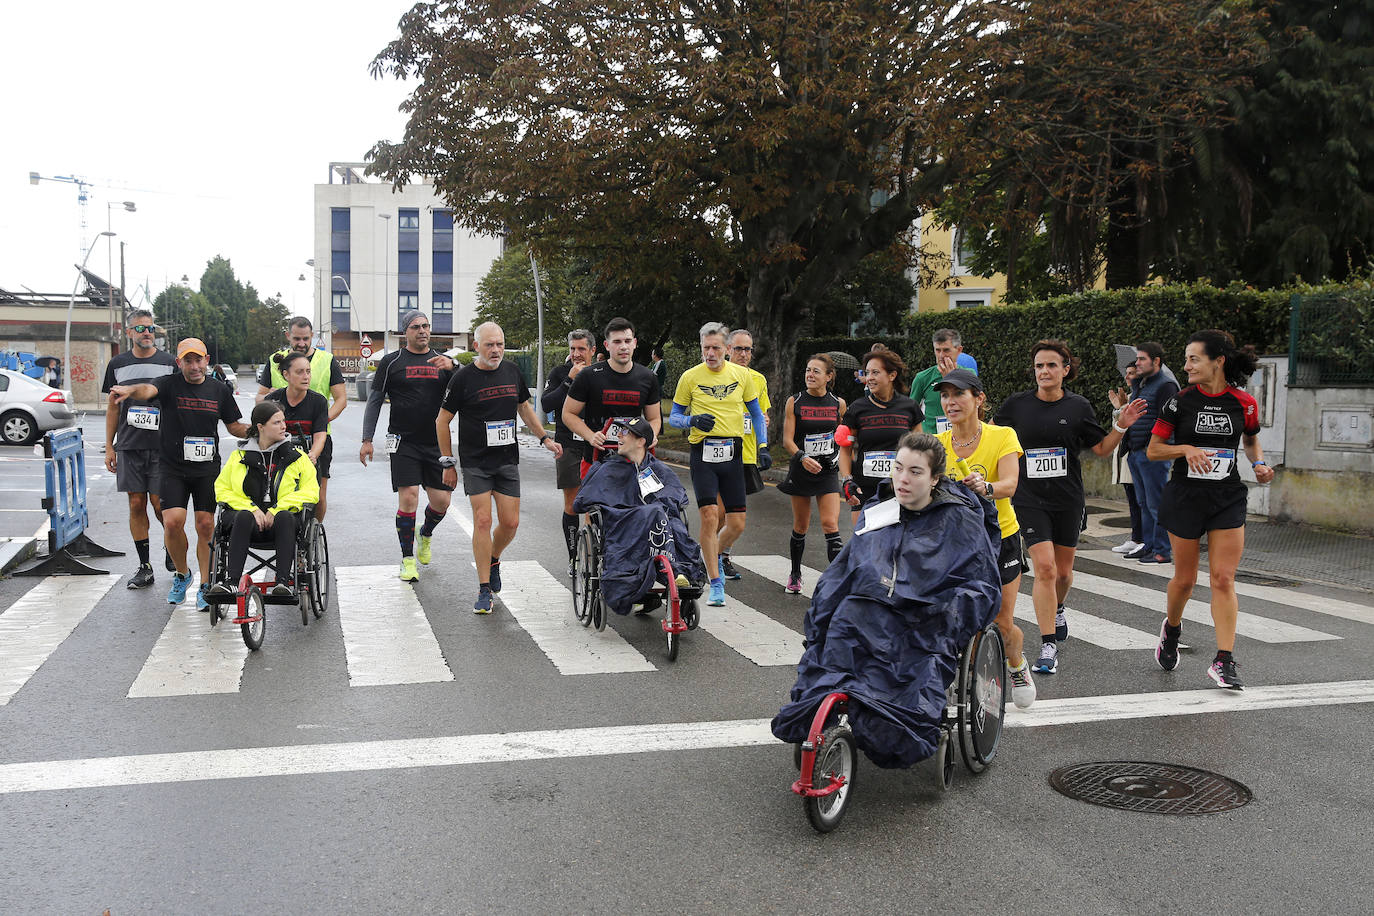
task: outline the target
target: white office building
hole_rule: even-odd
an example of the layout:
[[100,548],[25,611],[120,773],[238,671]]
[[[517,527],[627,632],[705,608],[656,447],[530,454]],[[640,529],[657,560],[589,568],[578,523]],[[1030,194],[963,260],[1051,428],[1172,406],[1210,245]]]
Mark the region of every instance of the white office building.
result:
[[364,163],[330,163],[329,183],[314,185],[315,240],[314,244],[315,326],[325,345],[349,372],[357,371],[363,345],[369,342],[373,357],[404,345],[397,330],[402,314],[418,308],[432,318],[434,348],[468,347],[475,314],[477,285],[503,250],[502,238],[472,234],[454,226],[452,212],[429,183],[413,183],[396,193],[388,183],[364,177]]

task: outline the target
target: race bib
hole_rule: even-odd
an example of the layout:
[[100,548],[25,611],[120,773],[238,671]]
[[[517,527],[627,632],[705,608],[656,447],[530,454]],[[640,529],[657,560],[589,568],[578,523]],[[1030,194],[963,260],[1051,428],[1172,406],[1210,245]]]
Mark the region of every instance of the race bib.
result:
[[746,412],[743,418],[743,426],[744,436],[749,436],[753,434],[752,420],[752,416]]
[[947,432],[951,427],[950,421],[945,416],[935,417],[936,434]]
[[732,461],[734,453],[734,439],[719,439],[707,438],[702,441],[702,454],[704,462],[713,463],[720,463]]
[[387,454],[394,454],[398,449],[401,442],[400,434],[388,433],[385,439],[385,450]]
[[159,429],[159,412],[158,408],[143,406],[135,406],[128,409],[126,417],[127,426],[138,429],[155,431]]
[[184,460],[188,462],[207,462],[214,459],[216,439],[212,437],[194,437],[188,436],[183,439]]
[[637,478],[641,497],[646,497],[664,488],[663,484],[656,475],[651,467],[646,466],[638,472]]
[[835,450],[834,433],[817,433],[804,436],[804,456],[815,458],[826,457],[833,455]]
[[1195,479],[1219,481],[1224,480],[1229,476],[1235,464],[1235,449],[1216,449],[1215,454],[1211,456],[1211,470],[1199,473],[1189,466],[1187,476],[1191,479]]
[[485,422],[486,436],[486,446],[491,447],[497,447],[514,445],[516,441],[516,422],[514,418],[509,420],[489,421]]
[[872,479],[881,478],[887,478],[892,476],[895,453],[894,449],[885,451],[870,451],[864,452],[862,464],[864,476]]
[[624,429],[633,423],[636,417],[615,417],[613,421],[607,429],[605,443],[608,445],[618,445],[620,438],[624,431]]
[[1048,447],[1050,448],[1027,449],[1025,453],[1027,473],[1028,477],[1035,479],[1056,478],[1068,476],[1067,449],[1064,447]]

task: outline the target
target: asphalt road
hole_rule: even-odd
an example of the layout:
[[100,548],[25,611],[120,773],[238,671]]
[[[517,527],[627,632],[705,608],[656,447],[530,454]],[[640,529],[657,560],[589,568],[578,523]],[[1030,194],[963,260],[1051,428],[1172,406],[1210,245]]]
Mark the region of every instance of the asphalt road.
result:
[[[1366,849],[1374,793],[1366,774],[1374,684],[1332,685],[1367,678],[1374,639],[1374,595],[1302,587],[1242,598],[1242,609],[1262,618],[1237,642],[1246,693],[1217,692],[1204,675],[1213,633],[1204,623],[1185,623],[1187,651],[1177,672],[1160,672],[1147,648],[1108,648],[1071,636],[1060,675],[1039,678],[1040,702],[1014,716],[991,769],[941,792],[930,767],[885,772],[861,760],[851,811],[836,833],[816,835],[792,792],[791,749],[769,740],[765,728],[794,681],[791,663],[771,663],[761,642],[780,631],[800,632],[806,603],[755,571],[728,585],[729,604],[684,638],[679,661],[667,662],[657,618],[615,618],[599,637],[572,624],[551,459],[532,447],[522,450],[523,524],[506,560],[506,599],[489,618],[470,613],[475,587],[460,498],[435,537],[435,559],[412,589],[395,582],[394,502],[385,462],[363,469],[355,456],[362,405],[352,404],[339,422],[327,528],[339,587],[326,617],[303,628],[293,608],[272,609],[263,650],[249,655],[233,632],[211,631],[205,616],[166,604],[167,574],[149,591],[126,591],[130,557],[95,562],[117,575],[76,580],[9,579],[0,584],[0,912],[24,913],[727,912],[1132,912],[1365,913],[1374,890]],[[1054,767],[1095,760],[1158,761],[1201,767],[1243,782],[1255,795],[1247,807],[1191,818],[1109,810],[1060,796],[1046,782]],[[1149,638],[1160,624],[1164,578],[1086,549],[1070,606],[1082,634],[1112,623]],[[753,499],[739,556],[786,556],[788,500],[771,488]],[[131,554],[124,501],[109,476],[92,475],[91,538]],[[823,540],[812,532],[806,564],[824,567]],[[102,429],[88,421],[93,453]],[[601,673],[570,673],[585,660]],[[383,616],[395,630],[368,631]]]

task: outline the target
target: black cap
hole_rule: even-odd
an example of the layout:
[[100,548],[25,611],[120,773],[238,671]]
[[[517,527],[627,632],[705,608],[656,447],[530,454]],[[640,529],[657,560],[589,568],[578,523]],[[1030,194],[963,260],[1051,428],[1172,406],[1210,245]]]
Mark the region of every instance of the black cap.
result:
[[625,431],[629,432],[648,442],[652,442],[654,438],[653,428],[647,419],[640,417],[629,424],[623,427]]
[[979,378],[973,371],[963,368],[956,368],[947,375],[935,380],[931,385],[931,389],[937,389],[941,386],[948,384],[960,389],[974,391],[975,393],[985,391]]

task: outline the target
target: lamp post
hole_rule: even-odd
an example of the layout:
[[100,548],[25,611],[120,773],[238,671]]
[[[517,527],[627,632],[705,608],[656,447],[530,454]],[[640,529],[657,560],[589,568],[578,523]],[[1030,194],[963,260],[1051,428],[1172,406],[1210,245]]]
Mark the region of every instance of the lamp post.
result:
[[[64,381],[71,385],[70,350],[70,336],[75,297],[83,276],[86,265],[95,245],[91,245],[87,250],[84,258],[78,270],[78,276],[69,299],[64,336],[64,352],[63,365]],[[108,230],[99,235],[112,237],[116,234]]]

